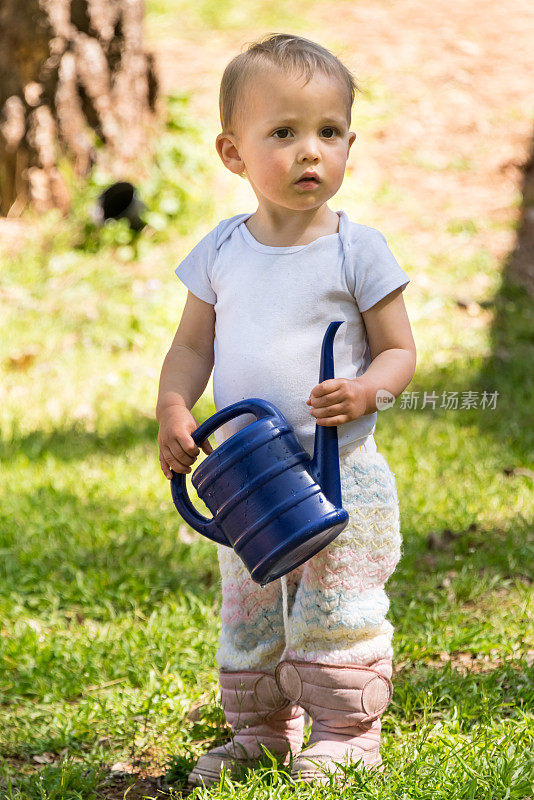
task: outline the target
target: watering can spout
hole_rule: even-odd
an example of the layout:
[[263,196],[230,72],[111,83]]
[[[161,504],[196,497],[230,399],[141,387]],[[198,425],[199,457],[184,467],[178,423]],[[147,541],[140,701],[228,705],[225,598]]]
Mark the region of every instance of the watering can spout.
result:
[[[311,471],[316,481],[320,486],[325,496],[337,508],[342,508],[339,465],[339,455],[337,425],[328,427],[317,424],[314,443],[314,454],[310,466]],[[321,353],[319,382],[334,378],[334,367],[333,344],[336,333],[343,321],[336,321],[329,324],[323,339]]]

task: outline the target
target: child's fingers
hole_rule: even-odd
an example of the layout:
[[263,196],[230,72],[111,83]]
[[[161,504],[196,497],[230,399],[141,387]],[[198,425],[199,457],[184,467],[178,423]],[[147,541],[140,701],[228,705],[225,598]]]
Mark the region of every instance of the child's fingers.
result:
[[[191,470],[190,466],[181,459],[182,458],[178,459],[175,454],[171,451],[169,447],[165,446],[161,449],[162,456],[164,460],[168,467],[176,472],[181,473],[189,473]],[[185,456],[181,457],[185,459]]]
[[168,445],[177,459],[191,465],[198,456],[200,451],[191,436],[181,435],[175,435],[169,438]]
[[346,415],[334,417],[318,419],[315,421],[317,425],[325,427],[336,427],[345,423],[348,421]]
[[310,414],[318,420],[319,419],[323,420],[338,416],[343,414],[347,411],[342,404],[335,404],[330,406],[321,408],[315,408],[310,411]]
[[312,393],[313,393],[315,397],[321,397],[325,395],[329,395],[336,392],[342,385],[343,379],[333,378],[335,379],[328,379],[317,385],[312,389]]
[[172,479],[172,474],[171,470],[165,461],[160,451],[159,456],[159,460],[161,468],[166,478],[170,480]]
[[204,452],[208,455],[212,453],[213,449],[208,439],[206,439],[201,445]]
[[170,438],[164,443],[173,457],[179,462],[184,465],[189,466],[194,463],[200,451],[192,438],[189,441],[176,438]]
[[344,398],[334,393],[333,395],[329,395],[325,397],[318,399],[314,399],[310,404],[310,408],[312,411],[315,410],[323,411],[327,409],[336,407],[338,408],[342,407],[344,402]]
[[325,392],[321,385],[313,389],[308,399],[307,404],[317,407],[322,407],[330,405],[337,399],[341,399],[343,395],[343,387],[339,386],[339,385],[329,391]]

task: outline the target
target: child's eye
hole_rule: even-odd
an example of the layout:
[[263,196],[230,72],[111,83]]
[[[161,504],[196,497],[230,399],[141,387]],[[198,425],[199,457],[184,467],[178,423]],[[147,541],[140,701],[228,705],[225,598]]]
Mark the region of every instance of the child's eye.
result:
[[[275,135],[279,133],[289,133],[289,129],[287,128],[282,128],[284,129],[279,129],[276,131],[275,131],[273,135]],[[283,136],[279,137],[276,138],[278,138],[285,139],[289,137],[287,136]]]
[[[333,138],[340,133],[336,128],[329,126],[322,129],[321,133],[325,138],[329,139]],[[278,129],[272,134],[277,138],[282,139],[287,139],[291,134],[290,129],[286,128]]]

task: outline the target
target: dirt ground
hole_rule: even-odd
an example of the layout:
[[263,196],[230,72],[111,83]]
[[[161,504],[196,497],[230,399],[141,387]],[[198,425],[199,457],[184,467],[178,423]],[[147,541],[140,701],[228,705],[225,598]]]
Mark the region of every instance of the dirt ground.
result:
[[[522,176],[530,155],[534,112],[534,5],[526,0],[497,3],[492,0],[375,0],[362,4],[343,1],[310,4],[306,27],[294,32],[322,43],[343,59],[365,91],[379,80],[383,97],[371,106],[383,120],[372,136],[360,136],[350,154],[347,181],[363,180],[372,187],[387,179],[404,200],[387,206],[387,230],[409,235],[414,264],[424,266],[429,250],[439,249],[437,240],[451,219],[465,218],[480,221],[479,232],[469,241],[469,247],[486,249],[501,262],[514,245],[515,234],[509,227],[510,220],[519,220]],[[178,33],[157,42],[157,61],[163,91],[192,90],[192,108],[213,132],[213,141],[220,130],[218,114],[218,89],[224,65],[249,42],[268,31],[251,28],[247,33],[215,32],[181,39]],[[214,153],[220,194],[232,214],[257,207],[249,186],[226,171]],[[352,126],[357,131],[358,97]]]
[[[387,235],[401,233],[409,240],[411,265],[416,266],[419,283],[440,290],[424,273],[429,253],[453,246],[446,228],[450,220],[475,220],[478,232],[461,248],[463,257],[483,247],[501,264],[514,247],[516,235],[510,224],[522,221],[521,194],[524,173],[531,157],[534,114],[534,6],[529,0],[508,0],[507,4],[486,0],[371,0],[364,4],[337,0],[307,5],[307,17],[298,30],[288,30],[324,44],[344,60],[364,92],[370,91],[365,113],[375,115],[372,132],[365,128],[351,150],[345,185],[361,181],[374,193],[386,182],[393,188],[396,199],[382,201],[377,216]],[[220,79],[226,63],[248,43],[269,31],[251,26],[249,30],[184,33],[169,26],[168,36],[151,39],[149,26],[146,46],[155,53],[161,92],[191,91],[191,109],[208,131],[207,159],[216,167],[214,193],[220,200],[220,218],[257,207],[248,183],[228,173],[211,145],[219,131],[218,96]],[[5,246],[20,244],[23,221],[1,219],[0,238]],[[465,286],[468,295],[484,297],[487,287],[482,277],[478,285]],[[352,127],[357,131],[362,98],[357,96]],[[534,209],[527,208],[523,221],[534,223]]]

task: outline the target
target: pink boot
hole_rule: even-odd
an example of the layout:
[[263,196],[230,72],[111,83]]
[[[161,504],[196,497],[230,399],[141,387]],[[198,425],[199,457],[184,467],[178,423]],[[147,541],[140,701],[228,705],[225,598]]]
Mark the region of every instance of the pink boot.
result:
[[393,687],[391,682],[392,666],[390,659],[382,659],[369,666],[349,666],[297,661],[283,661],[276,668],[276,678],[282,694],[291,701],[300,703],[313,720],[309,745],[293,762],[292,777],[311,782],[327,783],[329,773],[341,772],[337,763],[348,764],[360,761],[362,767],[376,767],[383,763],[379,752],[381,725],[379,718],[391,701]]
[[209,785],[219,781],[223,767],[234,774],[239,766],[250,765],[262,755],[262,744],[276,756],[287,756],[289,752],[298,753],[302,745],[304,720],[304,710],[293,704],[281,694],[274,676],[268,673],[247,671],[235,672],[220,670],[221,699],[227,721],[235,732],[231,741],[202,755],[187,780],[190,785]]

